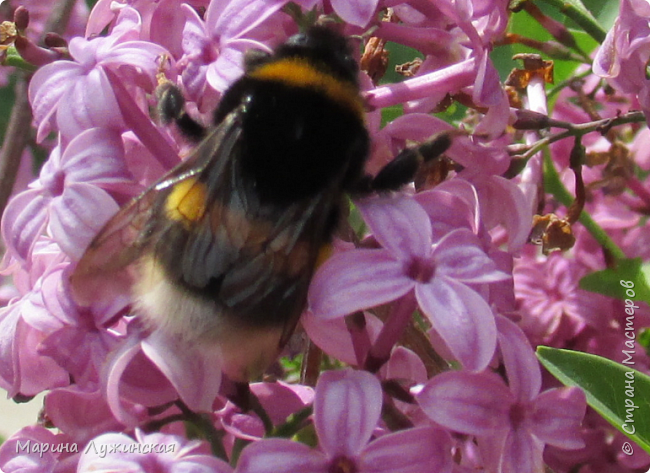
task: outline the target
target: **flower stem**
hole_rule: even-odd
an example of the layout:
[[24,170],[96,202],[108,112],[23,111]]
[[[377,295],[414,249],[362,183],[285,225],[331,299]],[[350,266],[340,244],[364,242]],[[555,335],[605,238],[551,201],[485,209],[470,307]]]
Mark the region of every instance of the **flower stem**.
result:
[[352,339],[356,359],[359,366],[361,366],[366,358],[372,344],[366,326],[366,320],[363,312],[359,311],[345,318],[346,325]]
[[411,294],[407,294],[393,304],[391,313],[384,325],[377,339],[371,348],[365,361],[365,368],[371,372],[377,372],[389,358],[392,348],[402,335],[408,324],[417,305],[415,299]]
[[20,165],[22,153],[27,145],[29,134],[24,131],[29,129],[32,119],[32,115],[28,100],[27,87],[27,81],[23,75],[20,73],[15,86],[15,100],[4,139],[4,143],[0,152],[0,214],[2,214],[11,195]]
[[[195,428],[197,433],[210,444],[213,455],[225,461],[229,460],[222,441],[224,433],[216,429],[212,421],[208,416],[194,412],[187,407],[183,402],[179,400],[175,403],[182,413],[186,421]],[[191,438],[190,434],[187,438]]]
[[12,45],[7,48],[6,55],[2,62],[2,66],[10,66],[31,73],[35,72],[38,68],[36,66],[24,60],[22,56],[19,54],[14,45]]
[[243,449],[251,443],[251,441],[240,438],[236,438],[233,445],[230,462],[232,466],[236,466],[240,456]]
[[287,418],[286,422],[276,427],[269,436],[272,437],[276,437],[291,438],[301,429],[305,426],[306,421],[313,412],[313,406],[310,405],[292,414]]
[[60,35],[64,34],[76,2],[76,0],[59,0],[50,10],[50,14],[47,19],[47,21],[43,29],[43,39],[46,33],[56,33]]
[[[554,198],[568,208],[572,205],[574,198],[561,181],[560,177],[548,152],[544,155],[544,183],[546,190],[554,196]],[[589,232],[597,241],[611,256],[617,260],[627,258],[622,250],[592,218],[588,213],[583,210],[580,214],[579,220]]]
[[255,413],[260,419],[263,423],[266,435],[270,435],[274,428],[273,422],[263,406],[256,395],[251,391],[249,395],[250,397],[250,405],[251,411]]
[[[603,134],[612,127],[628,123],[645,122],[645,115],[639,111],[634,111],[611,118],[604,119],[578,124],[572,124],[566,123],[566,130],[562,132],[548,136],[534,143],[521,157],[527,159],[533,156],[543,148],[557,141],[570,137],[578,137],[593,132],[597,131]],[[556,122],[553,126],[557,126]]]
[[633,176],[627,180],[627,185],[630,190],[638,197],[643,201],[647,208],[650,208],[650,192],[637,177]]

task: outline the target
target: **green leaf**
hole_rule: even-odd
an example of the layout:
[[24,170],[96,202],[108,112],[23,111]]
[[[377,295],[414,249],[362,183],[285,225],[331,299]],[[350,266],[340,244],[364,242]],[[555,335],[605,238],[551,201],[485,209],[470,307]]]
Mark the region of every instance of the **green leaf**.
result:
[[594,272],[587,275],[582,278],[579,283],[580,288],[622,300],[628,299],[634,301],[641,300],[650,303],[650,289],[647,282],[648,280],[644,270],[647,271],[649,266],[647,264],[643,266],[641,258],[633,259],[619,259],[616,263],[616,267]]
[[387,42],[385,46],[386,51],[389,53],[389,64],[385,74],[380,81],[381,84],[401,82],[407,78],[396,72],[396,66],[413,61],[417,58],[424,59],[424,55],[415,49],[398,43],[391,42]]
[[585,7],[595,16],[598,21],[604,28],[609,29],[613,24],[615,19],[619,12],[620,5],[620,1],[616,0],[602,1],[604,0],[583,0]]
[[646,349],[646,353],[648,353],[648,349],[650,348],[650,329],[646,328],[641,330],[637,338],[637,342]]
[[553,6],[572,20],[582,28],[600,44],[604,41],[606,34],[606,30],[600,25],[596,19],[580,0],[541,0],[545,3]]
[[648,263],[646,263],[641,266],[641,275],[642,273],[645,278],[645,282],[650,281],[650,262]]
[[395,105],[387,107],[381,109],[381,117],[382,115],[381,126],[384,127],[388,123],[398,118],[404,114],[403,107],[400,103],[399,105]]
[[[650,377],[625,365],[595,355],[574,351],[556,349],[539,345],[537,349],[537,356],[541,363],[558,379],[567,386],[577,386],[583,389],[586,395],[588,404],[593,408],[607,421],[650,454]],[[625,358],[630,364],[634,364],[634,350],[630,350]]]
[[356,236],[361,240],[366,234],[367,230],[367,226],[360,213],[353,201],[349,199],[349,212],[348,221]]

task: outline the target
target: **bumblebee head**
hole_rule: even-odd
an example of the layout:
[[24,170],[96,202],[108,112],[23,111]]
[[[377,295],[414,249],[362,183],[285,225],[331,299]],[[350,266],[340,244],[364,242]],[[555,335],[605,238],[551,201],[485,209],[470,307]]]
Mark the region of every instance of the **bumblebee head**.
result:
[[350,47],[346,39],[336,32],[323,26],[313,26],[304,32],[292,36],[276,50],[275,57],[279,59],[288,58],[303,58],[315,66],[333,75],[338,79],[355,84],[357,84],[358,65],[354,58]]

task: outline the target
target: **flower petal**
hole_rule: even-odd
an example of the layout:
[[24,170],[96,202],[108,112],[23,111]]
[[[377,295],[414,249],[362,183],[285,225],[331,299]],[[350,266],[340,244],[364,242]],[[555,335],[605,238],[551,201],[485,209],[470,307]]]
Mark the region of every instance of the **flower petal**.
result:
[[243,450],[237,464],[237,473],[328,473],[328,463],[323,454],[308,447],[302,443],[281,439],[270,439],[256,442],[249,445]]
[[[366,353],[370,344],[376,340],[384,324],[376,317],[369,313],[364,313],[365,321],[365,336],[367,336],[367,343],[362,344],[357,337],[353,337],[351,332],[343,318],[331,319],[326,319],[314,316],[309,310],[301,318],[301,325],[309,336],[310,341],[317,345],[324,352],[342,362],[353,366],[361,363],[357,358],[357,349],[360,348]],[[362,345],[368,345],[366,348]]]
[[440,429],[426,428],[415,428],[383,436],[372,442],[362,455],[361,463],[363,471],[369,471],[375,473],[417,473],[426,472],[437,473],[451,471],[452,462],[451,453],[452,442],[448,433]]
[[141,350],[140,342],[137,337],[131,336],[120,346],[110,354],[107,360],[104,372],[101,377],[102,385],[102,389],[111,412],[118,421],[127,426],[135,426],[140,423],[140,419],[128,401],[123,401],[121,394],[122,383],[121,380],[129,365]]
[[124,428],[113,416],[101,392],[97,391],[86,392],[75,386],[60,388],[50,391],[46,396],[44,402],[45,409],[48,413],[48,417],[55,426],[73,437],[75,441],[84,444],[93,437],[108,431],[118,431]]
[[91,241],[108,220],[118,211],[119,207],[107,192],[96,186],[84,183],[71,183],[64,191],[61,197],[53,200],[50,219],[50,229],[52,236],[67,255],[74,259],[79,259]]
[[[84,472],[111,471],[118,472],[135,471],[142,471],[137,463],[137,454],[129,452],[138,451],[133,447],[138,443],[124,433],[106,433],[93,439],[86,448],[82,456],[80,455],[79,463],[76,471],[80,473]],[[115,454],[119,452],[126,452],[120,456]],[[110,450],[114,454],[106,455]],[[109,450],[108,446],[114,447]]]
[[415,282],[404,275],[402,263],[396,260],[384,250],[371,250],[361,249],[337,254],[325,262],[315,275],[310,285],[309,298],[309,307],[316,316],[326,318],[335,318],[392,301],[407,293],[414,286]]
[[488,107],[495,105],[505,98],[503,92],[498,72],[491,60],[487,51],[480,53],[477,66],[477,73],[472,96],[474,103]]
[[[64,434],[55,434],[40,425],[24,427],[3,442],[0,448],[0,470],[6,473],[53,472],[60,468],[61,452],[58,448],[67,443],[69,448],[70,437]],[[49,446],[47,450],[43,448],[29,448],[30,445]]]
[[542,382],[541,373],[536,356],[525,334],[515,323],[499,315],[496,319],[498,333],[499,345],[508,377],[510,389],[520,401],[532,401],[539,393]]
[[392,254],[401,259],[409,259],[413,256],[429,257],[431,250],[431,222],[425,211],[413,198],[404,196],[402,197],[389,197],[368,199],[357,203],[358,208],[364,219],[371,229],[378,242]]
[[181,398],[191,410],[199,412],[211,412],[213,403],[218,393],[221,382],[220,360],[206,350],[198,350],[166,335],[162,330],[156,330],[142,342],[142,352],[156,365],[172,384]]
[[314,423],[319,439],[320,446],[330,457],[342,455],[352,458],[358,455],[367,444],[380,417],[382,405],[382,391],[379,381],[370,373],[363,371],[355,371],[351,369],[337,371],[327,371],[321,374],[316,386],[316,393],[314,403]]
[[406,380],[418,383],[425,383],[428,378],[426,366],[420,357],[414,352],[402,346],[397,346],[392,352],[390,358],[380,371],[382,378],[387,380],[394,379]]
[[103,187],[108,184],[124,182],[128,182],[131,178],[124,160],[124,148],[120,133],[104,128],[93,128],[83,132],[70,141],[61,158],[61,168],[65,173],[66,182],[84,182]]
[[498,224],[502,224],[508,232],[508,251],[512,253],[518,253],[526,242],[531,229],[532,221],[532,211],[527,204],[527,200],[521,188],[511,181],[499,176],[491,176],[481,193],[481,202],[500,202],[499,206],[492,205],[483,207],[483,214],[487,227],[491,229]]
[[332,7],[336,13],[343,21],[357,26],[364,27],[370,22],[377,6],[377,0],[352,2],[345,0],[332,0],[331,3]]
[[491,373],[445,372],[434,377],[423,388],[416,398],[426,415],[437,423],[447,428],[463,433],[482,436],[493,436],[497,430],[507,429],[510,425],[508,415],[510,406],[514,400],[513,396],[502,380],[496,375]]
[[593,60],[593,73],[604,78],[612,78],[617,76],[621,72],[619,52],[616,48],[616,40],[620,35],[620,28],[621,18],[617,17],[612,27],[607,34],[604,40],[598,49]]
[[577,449],[585,447],[580,430],[580,426],[586,411],[586,400],[584,392],[578,387],[565,387],[546,391],[538,396],[535,405],[535,411],[533,415],[533,434],[546,443],[565,449]]
[[444,237],[435,248],[433,253],[436,266],[436,275],[441,274],[464,282],[479,283],[498,281],[510,278],[511,276],[498,270],[495,263],[487,256],[480,245],[480,240],[469,229],[461,228],[451,232]]
[[94,68],[86,75],[80,77],[70,84],[59,102],[56,116],[58,128],[63,136],[70,139],[78,135],[88,128],[101,127],[123,130],[125,127],[116,98],[104,71],[100,68]]
[[208,29],[212,29],[212,34],[221,36],[226,39],[244,36],[285,5],[286,0],[242,0],[235,2],[230,2],[224,7],[224,2],[211,2],[206,12],[206,22]]
[[28,93],[34,116],[34,120],[38,125],[37,141],[39,142],[46,138],[51,129],[51,119],[56,112],[61,99],[72,85],[82,77],[83,71],[82,66],[71,61],[65,61],[56,61],[40,68],[30,80],[29,89]]
[[496,326],[493,313],[486,301],[476,292],[463,284],[448,278],[436,278],[432,284],[417,284],[415,291],[418,303],[431,322],[433,329],[439,334],[453,354],[467,370],[479,371],[485,368],[490,361],[496,348]]
[[30,189],[19,194],[10,200],[2,217],[1,230],[4,242],[14,255],[24,261],[29,260],[36,241],[45,228],[47,221],[48,206],[51,200],[42,196],[38,189]]
[[507,437],[505,443],[501,461],[501,472],[506,473],[517,473],[524,472],[537,473],[544,473],[544,463],[542,455],[544,448],[544,443],[540,441],[533,436],[525,429],[517,429],[510,432]]

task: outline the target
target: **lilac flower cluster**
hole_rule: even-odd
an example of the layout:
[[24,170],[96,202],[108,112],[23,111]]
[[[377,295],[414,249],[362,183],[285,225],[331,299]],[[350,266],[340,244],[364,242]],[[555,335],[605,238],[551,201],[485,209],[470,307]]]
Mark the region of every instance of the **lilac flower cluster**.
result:
[[[0,315],[0,387],[18,401],[46,392],[41,423],[18,431],[0,447],[1,472],[172,471],[259,473],[464,472],[542,473],[547,465],[557,472],[630,472],[650,466],[650,455],[621,455],[622,436],[587,407],[583,390],[561,386],[543,372],[532,348],[540,344],[575,348],[621,361],[623,302],[579,289],[579,278],[608,265],[598,242],[553,199],[543,200],[541,154],[530,153],[519,172],[512,171],[521,142],[532,146],[542,138],[534,131],[514,131],[516,107],[547,115],[544,82],[536,75],[523,86],[517,106],[489,56],[496,44],[504,43],[511,14],[508,0],[293,0],[162,0],[99,0],[89,13],[77,2],[63,47],[53,48],[28,83],[37,139],[50,155],[29,184],[17,189],[3,213],[0,231],[5,246]],[[412,76],[398,84],[378,85],[361,72],[372,148],[367,171],[375,172],[406,146],[445,131],[454,137],[445,159],[455,163],[441,182],[354,202],[368,230],[361,237],[336,240],[333,255],[319,268],[310,287],[308,308],[300,321],[305,333],[337,369],[322,370],[313,387],[286,380],[252,383],[250,388],[268,418],[247,412],[227,399],[233,386],[222,380],[218,355],[189,349],[163,334],[146,330],[132,311],[129,293],[120,280],[106,280],[100,296],[81,306],[71,294],[69,278],[88,244],[115,212],[192,151],[177,132],[150,119],[160,75],[182,88],[190,115],[207,123],[223,91],[242,73],[243,54],[252,47],[269,51],[299,30],[291,10],[336,16],[345,35],[366,34],[414,48],[424,57]],[[649,133],[625,124],[618,135],[591,133],[581,140],[589,157],[621,155],[622,163],[594,163],[576,184],[571,144],[558,139],[549,148],[560,178],[577,195],[590,191],[580,204],[629,256],[650,259],[649,223],[639,216],[650,207],[648,185],[621,166],[650,170]],[[557,123],[585,123],[596,119],[585,101],[599,104],[598,116],[611,119],[638,106],[650,115],[647,73],[650,6],[646,0],[621,0],[621,13],[594,60],[594,72],[608,79],[611,89],[600,87],[592,74],[581,85],[562,91],[552,114]],[[564,213],[576,244],[569,252],[543,255],[529,242],[534,214]],[[466,118],[453,125],[432,115],[453,98],[469,106]],[[37,14],[47,2],[22,2],[32,16],[28,32],[43,27]],[[381,126],[381,108],[401,104],[403,115]],[[650,312],[643,306],[637,313],[637,326],[650,326]],[[636,367],[649,372],[650,361],[640,348]],[[189,423],[210,442],[190,440]],[[35,44],[22,57],[38,56]],[[383,21],[388,10],[397,21]]]

